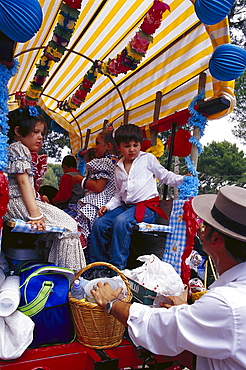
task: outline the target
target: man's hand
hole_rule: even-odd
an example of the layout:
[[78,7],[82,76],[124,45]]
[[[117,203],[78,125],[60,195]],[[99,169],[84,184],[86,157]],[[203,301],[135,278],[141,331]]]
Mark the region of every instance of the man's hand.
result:
[[115,290],[111,287],[109,283],[107,283],[107,282],[103,284],[99,282],[99,283],[96,284],[91,291],[91,292],[95,299],[98,305],[102,307],[103,308],[105,308],[107,303],[112,300],[116,298],[118,298],[123,289],[123,287],[120,287],[116,290]]

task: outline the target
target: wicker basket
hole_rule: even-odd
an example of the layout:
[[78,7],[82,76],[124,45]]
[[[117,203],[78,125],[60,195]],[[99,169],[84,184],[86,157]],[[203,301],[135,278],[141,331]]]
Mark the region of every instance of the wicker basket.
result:
[[[72,297],[69,291],[69,301],[76,332],[77,341],[86,346],[97,349],[105,349],[115,347],[121,343],[125,329],[124,325],[115,319],[113,315],[107,313],[105,310],[95,303],[89,302],[84,302]],[[77,278],[87,270],[94,267],[103,265],[110,268],[118,273],[126,285],[128,295],[122,300],[126,302],[130,302],[132,298],[129,282],[122,272],[114,266],[108,263],[102,262],[96,262],[88,265],[77,273],[72,283],[72,285]]]

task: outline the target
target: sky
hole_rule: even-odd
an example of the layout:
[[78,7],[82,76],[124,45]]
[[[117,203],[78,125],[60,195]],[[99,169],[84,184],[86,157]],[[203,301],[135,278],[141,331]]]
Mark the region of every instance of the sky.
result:
[[238,150],[243,150],[246,156],[246,145],[241,144],[240,140],[235,138],[231,131],[233,131],[232,130],[236,124],[235,122],[231,122],[228,117],[225,117],[220,119],[214,120],[209,120],[207,121],[207,125],[205,128],[204,134],[201,139],[200,141],[203,146],[211,143],[212,141],[221,142],[225,140],[234,144],[240,149]]

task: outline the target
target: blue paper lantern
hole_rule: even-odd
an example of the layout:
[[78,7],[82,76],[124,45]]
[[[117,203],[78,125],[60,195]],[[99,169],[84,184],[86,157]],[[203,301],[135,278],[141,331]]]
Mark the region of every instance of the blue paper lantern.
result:
[[239,77],[244,71],[246,67],[246,50],[238,46],[230,44],[224,44],[217,47],[212,56],[209,63],[209,69],[212,76],[218,80],[223,81],[230,81],[235,79]]
[[0,30],[11,39],[16,42],[20,42],[23,43],[31,39],[39,29],[41,26],[43,17],[42,10],[38,1],[36,0],[0,0]]
[[216,24],[223,20],[229,13],[233,5],[234,1],[235,0],[196,0],[194,5],[197,16],[201,21],[202,22],[207,25],[211,25]]

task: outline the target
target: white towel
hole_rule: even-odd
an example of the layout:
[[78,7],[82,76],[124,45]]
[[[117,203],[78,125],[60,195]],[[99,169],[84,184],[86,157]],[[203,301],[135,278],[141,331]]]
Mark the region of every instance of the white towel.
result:
[[20,277],[18,276],[7,276],[0,289],[0,316],[5,317],[11,315],[17,308],[20,302],[20,292],[19,288],[20,282]]
[[0,358],[4,360],[8,360],[15,359],[21,356],[23,353],[32,342],[33,338],[34,322],[27,316],[23,314],[17,310],[13,314],[9,316],[4,318],[0,316]]

